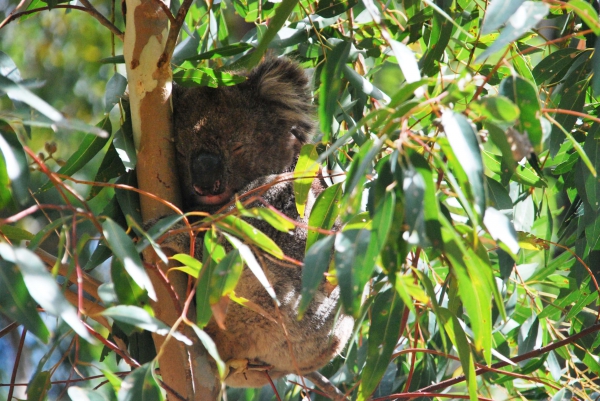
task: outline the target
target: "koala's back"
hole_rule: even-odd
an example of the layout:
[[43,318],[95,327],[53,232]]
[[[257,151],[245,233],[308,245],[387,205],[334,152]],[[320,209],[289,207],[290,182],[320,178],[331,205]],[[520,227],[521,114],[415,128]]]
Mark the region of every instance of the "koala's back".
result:
[[[251,219],[252,224],[273,239],[287,256],[302,262],[306,243],[306,221],[297,214],[292,181],[276,182],[279,173],[292,172],[301,146],[310,140],[313,127],[307,81],[299,67],[287,60],[273,59],[262,64],[250,73],[246,82],[235,87],[211,89],[207,88],[177,89],[174,98],[174,125],[179,161],[179,172],[186,211],[202,211],[212,213],[222,208],[237,195],[264,186],[261,197],[266,202],[300,224],[289,233],[280,232],[264,221]],[[233,302],[229,302],[223,331],[213,319],[205,329],[215,342],[222,359],[227,362],[247,360],[249,369],[232,370],[226,380],[227,385],[239,387],[257,387],[268,383],[265,368],[272,379],[291,373],[305,374],[320,368],[341,351],[351,333],[354,320],[338,312],[339,289],[323,280],[302,320],[298,320],[297,312],[302,288],[302,268],[264,255],[256,255],[281,305],[276,306],[263,286],[249,269],[245,268],[235,289],[236,296],[247,299],[263,310],[262,314]],[[307,206],[307,212],[312,208],[313,195]],[[196,250],[202,250],[201,243],[196,245]]]

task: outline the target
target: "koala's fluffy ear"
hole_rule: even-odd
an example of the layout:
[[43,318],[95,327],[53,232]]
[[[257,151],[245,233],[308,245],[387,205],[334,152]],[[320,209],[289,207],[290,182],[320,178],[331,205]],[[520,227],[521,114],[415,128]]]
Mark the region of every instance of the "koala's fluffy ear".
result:
[[314,127],[314,118],[312,112],[311,98],[308,86],[308,80],[303,70],[295,63],[285,58],[269,58],[252,70],[248,75],[247,83],[260,98],[278,108],[281,117],[289,122],[292,127],[292,132],[302,144],[309,142],[312,136]]

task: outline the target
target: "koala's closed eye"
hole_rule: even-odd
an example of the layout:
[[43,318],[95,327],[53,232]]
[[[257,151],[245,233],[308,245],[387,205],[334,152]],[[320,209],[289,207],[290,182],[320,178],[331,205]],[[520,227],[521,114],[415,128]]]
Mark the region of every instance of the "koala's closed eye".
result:
[[241,143],[234,143],[232,147],[232,153],[233,155],[237,155],[241,154],[244,150],[244,145]]

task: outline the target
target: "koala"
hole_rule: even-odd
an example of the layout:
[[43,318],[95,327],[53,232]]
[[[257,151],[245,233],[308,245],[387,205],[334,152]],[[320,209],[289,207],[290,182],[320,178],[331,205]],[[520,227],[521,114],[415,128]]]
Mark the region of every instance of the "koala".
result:
[[[198,211],[213,213],[232,202],[235,196],[259,188],[261,199],[301,224],[289,233],[280,232],[262,220],[252,219],[247,220],[266,234],[291,258],[302,262],[305,250],[308,218],[300,218],[296,209],[292,180],[276,180],[283,173],[293,172],[301,147],[311,140],[314,127],[308,81],[302,69],[288,59],[272,58],[265,61],[247,74],[247,81],[234,86],[214,88],[205,87],[185,88],[176,85],[173,96],[173,124],[179,174],[185,211]],[[340,312],[338,305],[339,289],[323,280],[302,320],[298,320],[297,309],[300,301],[302,268],[273,258],[257,257],[281,305],[277,306],[249,269],[245,267],[235,290],[236,295],[247,299],[264,309],[273,319],[269,319],[232,301],[227,307],[224,331],[212,319],[204,329],[215,342],[220,356],[231,367],[224,383],[234,387],[259,387],[269,383],[266,373],[273,379],[292,373],[306,375],[324,366],[343,349],[352,332],[353,319]],[[313,184],[313,192],[323,189],[317,178]],[[199,238],[196,256],[201,259],[202,245]],[[306,205],[309,212],[315,197],[315,192]]]

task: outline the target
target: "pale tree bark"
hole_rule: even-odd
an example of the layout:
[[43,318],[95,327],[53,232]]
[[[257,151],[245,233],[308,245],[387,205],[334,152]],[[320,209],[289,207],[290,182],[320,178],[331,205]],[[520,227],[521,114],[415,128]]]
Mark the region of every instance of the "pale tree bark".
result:
[[[153,194],[157,197],[176,206],[180,206],[180,195],[176,173],[174,150],[171,133],[171,109],[172,75],[169,60],[173,47],[171,43],[181,24],[169,35],[169,19],[175,21],[168,12],[169,0],[161,4],[159,0],[126,0],[127,11],[124,41],[124,55],[126,63],[134,139],[138,153],[137,175],[139,188]],[[180,324],[186,335],[194,341],[195,345],[188,347],[173,339],[166,341],[164,337],[154,336],[162,379],[172,391],[168,392],[169,400],[181,399],[210,401],[219,398],[220,384],[214,372],[214,365],[192,331]],[[156,291],[158,301],[152,304],[157,318],[172,326],[181,315],[187,291],[187,280],[185,275],[176,276],[169,273],[169,283],[156,269],[147,269]],[[146,196],[140,196],[142,218],[147,221],[173,213],[172,207]],[[144,262],[157,266],[164,273],[169,266],[161,265],[152,251],[146,251],[144,255]]]

